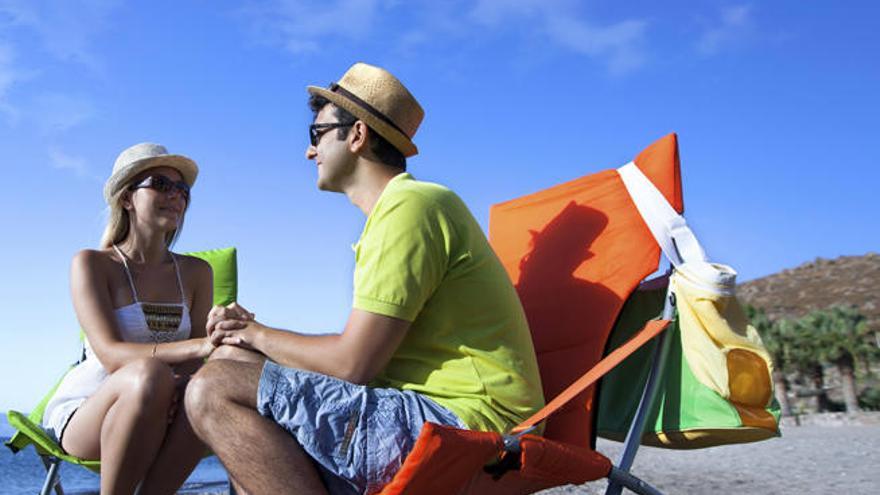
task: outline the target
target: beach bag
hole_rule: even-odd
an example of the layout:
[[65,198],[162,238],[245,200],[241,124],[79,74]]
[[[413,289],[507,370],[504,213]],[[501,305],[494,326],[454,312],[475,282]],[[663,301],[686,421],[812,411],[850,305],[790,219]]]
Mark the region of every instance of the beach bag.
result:
[[[779,407],[773,396],[772,361],[756,330],[749,322],[735,294],[736,272],[728,266],[707,262],[705,253],[684,220],[640,172],[623,168],[621,175],[636,205],[673,267],[671,275],[646,284],[629,297],[615,326],[607,350],[612,350],[631,337],[646,320],[660,316],[667,296],[675,302],[674,322],[667,331],[671,342],[657,396],[653,404],[642,439],[643,444],[671,448],[700,448],[725,444],[751,442],[778,436]],[[655,342],[637,351],[602,380],[599,390],[598,434],[609,439],[623,440],[637,408],[651,365]]]

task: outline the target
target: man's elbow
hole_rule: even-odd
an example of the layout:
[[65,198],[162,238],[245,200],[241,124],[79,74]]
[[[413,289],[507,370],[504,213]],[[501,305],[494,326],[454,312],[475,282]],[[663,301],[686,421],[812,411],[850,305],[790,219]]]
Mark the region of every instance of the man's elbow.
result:
[[345,367],[338,372],[337,377],[354,384],[362,385],[366,385],[374,379],[377,373],[378,372],[365,365],[359,365],[355,362],[353,365]]

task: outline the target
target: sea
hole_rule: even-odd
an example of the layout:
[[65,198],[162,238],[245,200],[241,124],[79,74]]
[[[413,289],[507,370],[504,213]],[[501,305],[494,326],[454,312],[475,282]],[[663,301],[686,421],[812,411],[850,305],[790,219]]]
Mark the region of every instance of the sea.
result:
[[[45,479],[46,471],[39,457],[31,446],[15,454],[3,444],[0,448],[0,495],[32,495],[39,492]],[[185,494],[215,494],[228,493],[228,480],[226,471],[215,455],[202,460],[178,493]],[[61,481],[65,494],[72,495],[97,494],[99,490],[99,479],[98,475],[82,467],[63,462],[60,471]],[[7,423],[5,414],[0,414],[0,441],[5,442],[11,437],[14,431]]]

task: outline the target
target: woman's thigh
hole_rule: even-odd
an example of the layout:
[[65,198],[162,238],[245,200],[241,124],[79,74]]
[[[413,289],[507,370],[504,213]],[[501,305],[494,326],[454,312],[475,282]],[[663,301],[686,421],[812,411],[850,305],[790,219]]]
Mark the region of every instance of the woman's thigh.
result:
[[[174,385],[171,368],[164,363],[155,359],[141,359],[128,364],[110,375],[94,394],[88,397],[72,416],[62,434],[62,446],[67,453],[85,459],[99,459],[101,452],[101,432],[106,415],[120,398],[126,396],[135,396],[152,397],[153,406],[162,409],[163,398],[166,410],[169,404]],[[165,420],[161,415],[158,419]]]

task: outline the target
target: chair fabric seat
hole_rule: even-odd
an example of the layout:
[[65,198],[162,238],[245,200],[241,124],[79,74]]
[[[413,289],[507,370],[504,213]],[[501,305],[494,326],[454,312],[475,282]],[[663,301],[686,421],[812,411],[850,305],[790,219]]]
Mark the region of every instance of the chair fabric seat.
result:
[[414,448],[392,482],[381,491],[381,495],[402,495],[432,493],[499,495],[525,494],[564,484],[580,484],[608,476],[611,468],[610,460],[594,450],[575,446],[533,435],[523,435],[519,443],[520,453],[514,468],[496,477],[482,469],[485,465],[510,454],[504,452],[502,437],[498,433],[463,430],[452,427],[426,423]]

